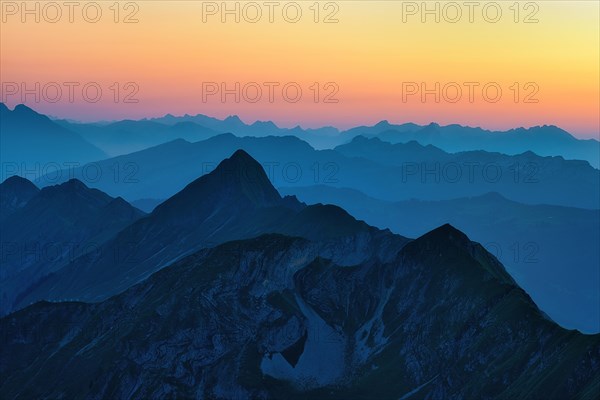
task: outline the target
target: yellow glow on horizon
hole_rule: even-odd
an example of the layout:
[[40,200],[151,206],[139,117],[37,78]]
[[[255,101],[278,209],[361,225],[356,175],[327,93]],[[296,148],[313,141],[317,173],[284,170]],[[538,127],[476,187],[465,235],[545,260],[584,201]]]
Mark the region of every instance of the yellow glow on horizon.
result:
[[[276,11],[274,24],[263,20],[256,23],[240,22],[221,23],[219,14],[202,19],[203,1],[138,1],[137,23],[113,22],[112,1],[100,1],[103,13],[100,22],[88,23],[75,12],[75,22],[32,22],[21,23],[19,15],[2,15],[0,45],[2,82],[98,82],[103,89],[102,100],[94,105],[83,101],[35,102],[27,99],[26,103],[42,112],[82,120],[137,118],[166,114],[202,113],[221,117],[236,113],[246,121],[270,119],[283,126],[309,126],[332,125],[342,127],[376,122],[385,119],[395,122],[425,122],[453,123],[497,129],[553,123],[581,136],[599,136],[599,3],[595,1],[564,2],[560,1],[519,2],[519,23],[514,23],[513,1],[499,2],[503,15],[497,23],[487,22],[477,10],[471,24],[465,14],[459,22],[433,21],[432,15],[422,24],[419,14],[402,17],[405,7],[422,2],[368,1],[319,2],[321,20],[335,8],[326,4],[337,4],[336,23],[314,23],[311,7],[315,1],[299,1],[303,13],[299,23],[288,23]],[[280,97],[272,103],[264,100],[257,103],[226,101],[202,102],[202,82],[241,82],[298,82],[303,91],[301,102],[291,104]],[[497,82],[504,92],[498,103],[486,103],[480,96],[472,103],[463,98],[458,103],[421,101],[418,95],[402,102],[403,82],[424,82],[428,85],[473,82]],[[138,104],[115,103],[108,88],[113,82],[131,82],[139,85]],[[315,103],[310,88],[313,82],[334,82],[339,86],[338,103]],[[533,81],[539,88],[538,103],[514,102],[511,87],[515,81],[522,85]],[[523,23],[523,19],[533,11],[539,23]],[[21,102],[19,96],[3,97],[10,106]],[[122,9],[127,2],[120,2],[120,20],[131,11]],[[530,3],[538,4],[538,9],[524,7]],[[22,3],[2,1],[2,10],[9,3]],[[440,10],[450,2],[439,2]],[[240,9],[249,2],[240,2]]]

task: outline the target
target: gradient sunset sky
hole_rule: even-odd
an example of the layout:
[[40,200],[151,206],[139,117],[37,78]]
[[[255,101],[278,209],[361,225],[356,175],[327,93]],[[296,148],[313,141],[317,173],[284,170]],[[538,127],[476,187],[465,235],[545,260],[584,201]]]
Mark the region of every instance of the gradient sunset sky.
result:
[[[119,16],[115,15],[114,1],[98,1],[103,15],[94,24],[83,18],[84,1],[74,9],[73,22],[69,22],[69,8],[61,6],[62,17],[55,22],[58,11],[39,2],[39,24],[35,14],[23,14],[21,2],[3,1],[0,40],[2,99],[10,107],[22,102],[41,112],[62,118],[89,121],[200,113],[221,118],[236,113],[246,122],[269,119],[284,127],[333,125],[340,128],[374,124],[378,121],[459,124],[498,130],[548,124],[560,126],[578,137],[598,137],[600,128],[599,1],[542,1],[530,2],[496,1],[503,15],[496,17],[497,6],[478,1],[470,21],[469,8],[458,0],[459,9],[444,2],[426,2],[428,9],[439,7],[439,23],[435,14],[422,15],[422,2],[378,1],[318,2],[319,16],[315,16],[315,1],[277,2],[271,24],[265,2],[256,1],[263,16],[253,24],[257,8],[239,1],[240,21],[232,14],[222,23],[222,2],[182,1],[149,1],[119,2]],[[208,82],[224,83],[230,88],[256,81],[263,89],[261,100],[254,103],[228,95],[223,103],[219,94],[202,98]],[[41,87],[55,81],[65,89],[57,102],[48,101],[57,96],[51,83],[45,96],[9,94],[16,84],[32,89],[38,81]],[[83,85],[95,81],[103,91],[97,103],[86,102],[80,92]],[[432,93],[423,100],[419,93],[403,98],[403,91],[424,85],[432,90],[438,81],[440,85],[440,103]],[[282,86],[295,81],[303,92],[297,103],[284,101]],[[495,97],[495,87],[501,87],[502,95],[497,102],[485,101],[482,88],[492,82],[487,95]],[[78,82],[71,103],[64,82]],[[138,103],[123,103],[124,97],[136,87],[140,89],[133,97]],[[272,103],[264,82],[277,82]],[[336,103],[324,103],[323,98],[337,88]],[[94,20],[96,7],[87,6],[87,19]],[[475,82],[472,103],[465,82]],[[457,96],[456,85],[461,86],[462,96],[454,103]],[[116,103],[114,82],[121,88]],[[129,15],[138,22],[124,23],[125,16]],[[319,87],[318,103],[314,98],[316,81]],[[250,85],[248,95],[251,99],[256,95]],[[299,8],[302,14],[297,23],[295,11]],[[328,15],[338,22],[324,23]],[[35,2],[27,2],[29,9],[35,10]],[[227,2],[231,10],[237,2]]]

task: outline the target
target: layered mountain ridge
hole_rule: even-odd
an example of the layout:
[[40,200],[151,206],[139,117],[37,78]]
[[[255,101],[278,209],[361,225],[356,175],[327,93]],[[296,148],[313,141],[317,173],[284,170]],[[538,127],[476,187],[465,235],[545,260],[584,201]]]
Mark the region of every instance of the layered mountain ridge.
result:
[[219,164],[215,170],[195,180],[178,193],[158,206],[151,214],[126,227],[98,248],[96,252],[81,257],[24,290],[15,305],[17,309],[38,300],[78,299],[88,301],[99,301],[124,290],[187,254],[231,240],[249,238],[266,233],[279,233],[319,240],[321,252],[342,264],[353,264],[375,256],[385,259],[393,256],[390,249],[401,247],[408,240],[388,231],[381,231],[355,219],[336,206],[328,205],[307,206],[293,197],[282,198],[270,182],[262,166],[241,149]]
[[[119,229],[96,249],[61,265],[18,294],[13,313],[0,319],[4,346],[0,347],[0,398],[122,398],[133,399],[166,398],[407,399],[413,397],[435,399],[489,398],[498,399],[595,399],[600,389],[600,336],[563,329],[544,314],[492,254],[447,223],[413,240],[369,226],[335,205],[306,205],[293,196],[282,197],[273,186],[264,168],[244,150],[237,150],[211,172],[201,176],[147,214]],[[115,199],[76,180],[41,190],[8,218],[35,218],[26,227],[51,232],[59,211],[111,221],[96,210],[100,207],[121,211],[131,207],[123,199]],[[44,213],[35,210],[46,205]]]
[[0,102],[0,129],[3,133],[0,137],[0,156],[4,165],[3,174],[7,173],[13,170],[17,175],[26,171],[35,171],[39,174],[51,167],[54,169],[70,165],[98,160],[106,158],[106,153],[84,139],[77,133],[52,121],[45,115],[41,114],[22,104],[17,105],[12,111],[4,104]]
[[15,398],[35,397],[188,398],[398,398],[412,394],[431,399],[472,398],[521,399],[595,398],[599,373],[600,335],[588,336],[560,328],[544,316],[491,255],[447,224],[404,246],[390,263],[373,260],[345,268],[317,255],[313,243],[304,239],[273,235],[226,243],[183,259],[123,293],[98,304],[41,302],[0,320],[9,344],[1,349],[0,372],[4,377],[0,393]]
[[[101,245],[122,229],[143,216],[145,214],[120,198],[113,198],[98,190],[88,188],[83,182],[73,179],[59,185],[49,186],[39,190],[30,182],[22,178],[9,178],[0,185],[3,201],[1,210],[3,215],[7,214],[0,225],[2,268],[0,272],[0,287],[2,294],[0,313],[5,313],[11,310],[19,293],[39,279],[60,269],[78,257],[97,252]],[[12,190],[17,180],[18,186],[27,189],[28,196],[23,195],[23,190]],[[11,206],[18,203],[18,209]]]

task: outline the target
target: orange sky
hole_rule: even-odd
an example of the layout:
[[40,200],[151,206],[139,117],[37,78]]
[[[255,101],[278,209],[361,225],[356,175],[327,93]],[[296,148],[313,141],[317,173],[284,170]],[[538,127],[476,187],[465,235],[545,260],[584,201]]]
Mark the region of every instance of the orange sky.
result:
[[[599,7],[597,1],[564,1],[519,2],[516,8],[513,1],[481,2],[472,11],[462,2],[426,2],[431,14],[423,13],[422,2],[355,1],[316,2],[312,1],[275,2],[270,23],[268,2],[227,2],[228,9],[239,11],[223,15],[222,2],[180,1],[119,1],[80,2],[71,10],[61,2],[26,2],[28,11],[23,9],[22,2],[2,1],[1,5],[0,68],[3,100],[11,107],[23,101],[38,111],[57,116],[87,121],[193,113],[222,117],[237,113],[246,122],[270,119],[282,126],[337,126],[343,128],[387,119],[392,122],[453,123],[497,129],[548,124],[558,125],[581,137],[599,137]],[[234,92],[221,98],[222,84]],[[422,98],[422,85],[433,92]],[[97,87],[103,92],[94,103]],[[498,87],[503,94],[493,102]],[[303,93],[293,102],[298,87]],[[469,87],[473,88],[473,99],[469,102]],[[273,88],[273,99],[269,100],[269,87]],[[74,89],[69,100],[69,84]]]

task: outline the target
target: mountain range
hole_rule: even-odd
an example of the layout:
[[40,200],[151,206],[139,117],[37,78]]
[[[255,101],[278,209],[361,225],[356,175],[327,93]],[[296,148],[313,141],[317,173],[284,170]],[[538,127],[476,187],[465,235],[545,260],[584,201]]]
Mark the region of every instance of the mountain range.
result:
[[[281,197],[272,185],[260,164],[242,150],[238,150],[229,158],[221,162],[214,171],[195,180],[159,206],[150,214],[135,221],[104,242],[93,252],[74,259],[60,269],[50,271],[41,279],[27,287],[22,287],[13,309],[18,309],[38,300],[54,300],[75,299],[87,301],[99,301],[124,290],[187,254],[231,240],[250,238],[265,233],[279,233],[302,237],[318,241],[320,253],[343,265],[351,265],[367,258],[390,257],[388,248],[399,248],[407,241],[404,237],[373,228],[351,216],[336,206],[318,204],[308,207],[293,197]],[[32,223],[30,229],[43,232],[44,228]]]
[[508,200],[496,192],[479,196],[436,201],[410,200],[391,202],[373,198],[353,189],[334,188],[326,185],[279,188],[280,192],[289,195],[296,195],[301,201],[311,204],[320,202],[338,205],[353,215],[376,227],[402,233],[409,237],[417,237],[445,223],[450,223],[484,246],[501,261],[511,275],[526,291],[541,309],[562,326],[591,333],[600,332],[600,293],[598,286],[600,271],[597,264],[600,257],[600,211],[548,205],[528,205]]
[[[224,121],[202,116],[181,118],[168,116],[163,119],[96,124],[89,136],[104,135],[108,144],[114,141],[126,145],[129,137],[141,147],[149,140],[156,144],[172,136],[161,127],[190,133],[188,139],[210,138],[193,143],[180,139],[129,154],[90,163],[75,169],[52,170],[34,182],[41,187],[58,185],[75,178],[114,197],[121,197],[147,212],[152,212],[156,206],[183,189],[191,181],[212,171],[220,161],[239,148],[245,149],[260,161],[272,183],[287,193],[307,194],[303,189],[313,186],[324,188],[304,198],[307,203],[331,203],[341,206],[372,225],[414,238],[448,221],[486,245],[502,259],[509,271],[543,309],[563,326],[589,332],[600,332],[596,281],[598,253],[595,242],[600,230],[596,225],[600,194],[600,172],[584,161],[566,160],[561,157],[541,157],[529,151],[513,156],[483,151],[450,153],[430,144],[423,145],[415,141],[393,144],[382,140],[366,127],[351,131],[352,140],[331,150],[318,150],[294,136],[263,136],[268,133],[278,135],[276,125],[268,123],[254,123],[255,134],[264,137],[238,137],[232,134],[217,134]],[[492,191],[507,201],[488,200],[475,205],[468,198],[487,196]],[[397,126],[381,122],[376,129],[392,128],[407,131],[417,129],[413,123]],[[238,117],[225,120],[232,129],[246,126]],[[351,190],[361,194],[357,196],[329,196],[337,191]],[[52,121],[40,115],[44,121],[70,129],[67,121]],[[121,254],[120,246],[134,246],[131,241],[109,250]],[[546,212],[551,205],[565,206]],[[30,110],[26,119],[38,114]],[[21,306],[28,304],[29,298],[19,302]],[[333,131],[327,130],[328,137],[334,137]],[[521,203],[524,207],[513,207],[513,203]],[[504,218],[489,218],[496,213]],[[411,199],[422,200],[421,206]],[[24,188],[24,199],[29,198]],[[440,129],[432,124],[431,130]]]
[[[423,145],[431,144],[448,152],[476,151],[480,150],[515,155],[530,151],[542,156],[562,156],[566,159],[586,160],[595,168],[600,168],[600,142],[595,139],[578,139],[556,126],[539,126],[501,131],[494,131],[458,125],[441,126],[435,123],[420,125],[412,123],[392,124],[387,121],[382,121],[372,126],[359,126],[345,130],[329,127],[303,129],[299,126],[292,128],[282,128],[270,121],[257,121],[248,125],[236,116],[231,116],[222,120],[200,114],[179,116],[168,114],[163,117],[138,120],[125,120],[110,122],[83,123],[61,119],[52,120],[24,105],[18,105],[11,111],[4,103],[0,103],[1,128],[3,132],[2,155],[4,160],[20,163],[65,163],[88,162],[130,153],[178,139],[194,142],[224,133],[233,133],[238,136],[295,136],[309,143],[316,149],[330,149],[349,142],[356,136],[375,137],[394,144],[415,141]],[[4,172],[4,177],[8,177],[11,171]]]
[[11,111],[4,103],[0,103],[0,157],[2,161],[2,174],[4,178],[14,175],[21,175],[25,173],[32,173],[39,176],[52,170],[63,168],[67,165],[79,165],[83,163],[102,159],[107,157],[106,153],[82,138],[80,135],[56,123],[46,116],[38,113],[24,105],[18,105]]
[[589,152],[599,142],[577,140],[554,126],[498,133],[456,126],[381,123],[342,132],[330,127],[315,130],[281,129],[271,122],[244,123],[235,116],[221,120],[201,115],[89,124],[50,119],[22,105],[12,111],[0,103],[4,182],[0,183],[1,290],[0,315],[0,398],[157,398],[490,399],[597,399],[600,389],[600,300],[598,263],[600,234],[600,173]]
[[396,255],[387,262],[374,258],[346,267],[314,254],[314,242],[282,235],[269,235],[226,243],[184,258],[120,294],[95,304],[77,302],[39,303],[0,319],[4,345],[0,349],[1,395],[8,398],[284,398],[288,399],[397,398],[596,399],[600,374],[600,335],[587,335],[563,329],[545,317],[526,294],[519,288],[494,257],[453,227],[445,225],[392,251]]
[[552,125],[536,126],[529,128],[520,128],[503,131],[493,131],[454,124],[445,126],[433,123],[424,126],[408,123],[399,125],[391,124],[387,121],[382,121],[372,126],[363,126],[350,129],[344,133],[352,138],[359,135],[378,138],[384,141],[392,143],[407,143],[411,141],[416,141],[423,145],[433,145],[448,152],[477,151],[499,152],[510,155],[514,155],[530,151],[542,156],[561,156],[567,159],[588,161],[595,169],[600,167],[600,142],[596,139],[578,139],[561,128]]
[[[0,347],[0,395],[4,398],[358,398],[398,398],[595,399],[600,375],[600,334],[590,335],[564,329],[545,315],[492,254],[447,223],[413,240],[365,224],[335,205],[307,205],[290,196],[281,197],[259,163],[240,149],[211,172],[191,182],[185,188],[105,241],[101,247],[49,273],[19,295],[14,312],[0,319],[4,345]],[[55,209],[96,211],[88,208],[109,197],[74,180],[42,190],[9,217],[40,204],[37,198],[60,199],[46,202],[49,219]],[[52,232],[53,224],[33,221],[27,229]],[[26,183],[11,178],[4,186]],[[104,215],[105,227],[112,215]]]
[[[44,188],[40,190],[24,178],[12,177],[0,184],[0,193],[2,197],[2,222],[0,226],[2,268],[0,272],[0,290],[2,294],[0,305],[0,315],[12,310],[16,298],[22,290],[46,275],[60,269],[78,257],[94,255],[103,243],[127,226],[145,214],[130,205],[121,198],[113,198],[98,190],[89,188],[75,178],[63,184]],[[29,194],[27,201],[23,201],[25,192]]]
[[316,150],[307,143],[293,136],[275,137],[237,137],[231,134],[223,134],[199,142],[191,143],[180,139],[137,152],[96,162],[88,166],[51,173],[36,180],[37,185],[44,186],[75,177],[113,196],[120,196],[130,201],[151,198],[165,199],[179,191],[191,180],[214,169],[220,160],[240,148],[254,155],[263,166],[272,182],[278,187],[322,184],[356,189],[372,197],[392,201],[413,199],[442,200],[497,192],[512,200],[530,204],[551,204],[594,209],[599,208],[600,188],[600,171],[583,161],[565,160],[561,157],[541,157],[529,152],[513,156],[498,153],[478,152],[447,153],[432,146],[423,146],[415,142],[394,145],[375,139],[357,137],[350,143],[331,150]]

